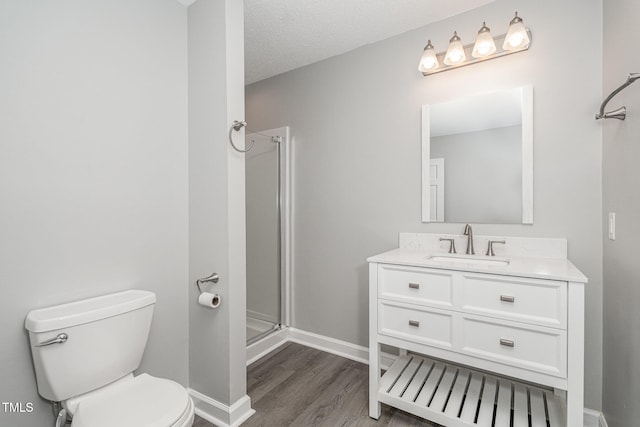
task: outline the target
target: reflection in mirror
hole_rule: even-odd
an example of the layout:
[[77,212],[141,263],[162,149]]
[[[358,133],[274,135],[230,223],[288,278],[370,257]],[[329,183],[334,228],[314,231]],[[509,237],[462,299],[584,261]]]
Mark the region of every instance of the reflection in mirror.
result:
[[458,99],[442,103],[423,106],[422,207],[422,222],[492,223],[500,224],[517,223],[533,224],[532,131],[532,86],[518,88]]

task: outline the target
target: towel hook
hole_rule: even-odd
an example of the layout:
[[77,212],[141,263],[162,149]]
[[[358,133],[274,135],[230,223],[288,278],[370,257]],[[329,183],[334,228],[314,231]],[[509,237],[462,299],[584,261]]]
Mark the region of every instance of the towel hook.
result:
[[625,120],[626,116],[626,107],[624,106],[612,111],[605,113],[604,109],[610,100],[620,92],[635,81],[640,78],[640,73],[630,73],[628,77],[626,82],[616,89],[605,99],[601,105],[599,113],[595,115],[596,120],[602,119],[613,118],[621,120]]

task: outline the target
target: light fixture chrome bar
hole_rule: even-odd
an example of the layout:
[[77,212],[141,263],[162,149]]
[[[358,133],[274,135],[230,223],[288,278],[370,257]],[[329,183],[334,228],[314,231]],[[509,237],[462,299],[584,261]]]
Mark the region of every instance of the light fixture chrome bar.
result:
[[504,50],[502,47],[506,34],[504,34],[494,37],[497,48],[496,52],[485,57],[477,58],[472,57],[473,48],[475,43],[467,44],[463,46],[467,58],[463,63],[452,65],[448,65],[444,64],[444,58],[447,51],[439,52],[436,56],[440,65],[439,67],[432,70],[421,72],[425,76],[455,69],[469,65],[512,54],[528,50],[531,44],[532,38],[531,30],[527,29],[527,33],[529,37],[530,41],[527,45],[515,50]]

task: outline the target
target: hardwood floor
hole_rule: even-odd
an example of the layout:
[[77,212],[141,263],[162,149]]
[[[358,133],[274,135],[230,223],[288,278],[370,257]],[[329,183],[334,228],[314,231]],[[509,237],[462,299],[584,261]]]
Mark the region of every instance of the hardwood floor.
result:
[[[422,419],[384,405],[381,417],[377,421],[368,417],[368,366],[364,364],[294,343],[287,343],[274,352],[248,366],[247,381],[248,393],[256,413],[244,423],[242,427],[319,426],[335,427],[342,426],[435,426]],[[209,427],[213,425],[197,417],[194,427]]]

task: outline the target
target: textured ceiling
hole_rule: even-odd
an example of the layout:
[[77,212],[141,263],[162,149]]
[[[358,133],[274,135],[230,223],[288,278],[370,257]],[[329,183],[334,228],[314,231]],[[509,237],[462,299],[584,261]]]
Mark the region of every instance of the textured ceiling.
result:
[[382,40],[494,1],[490,0],[244,0],[245,12],[245,80],[248,84],[349,51],[364,45]]

